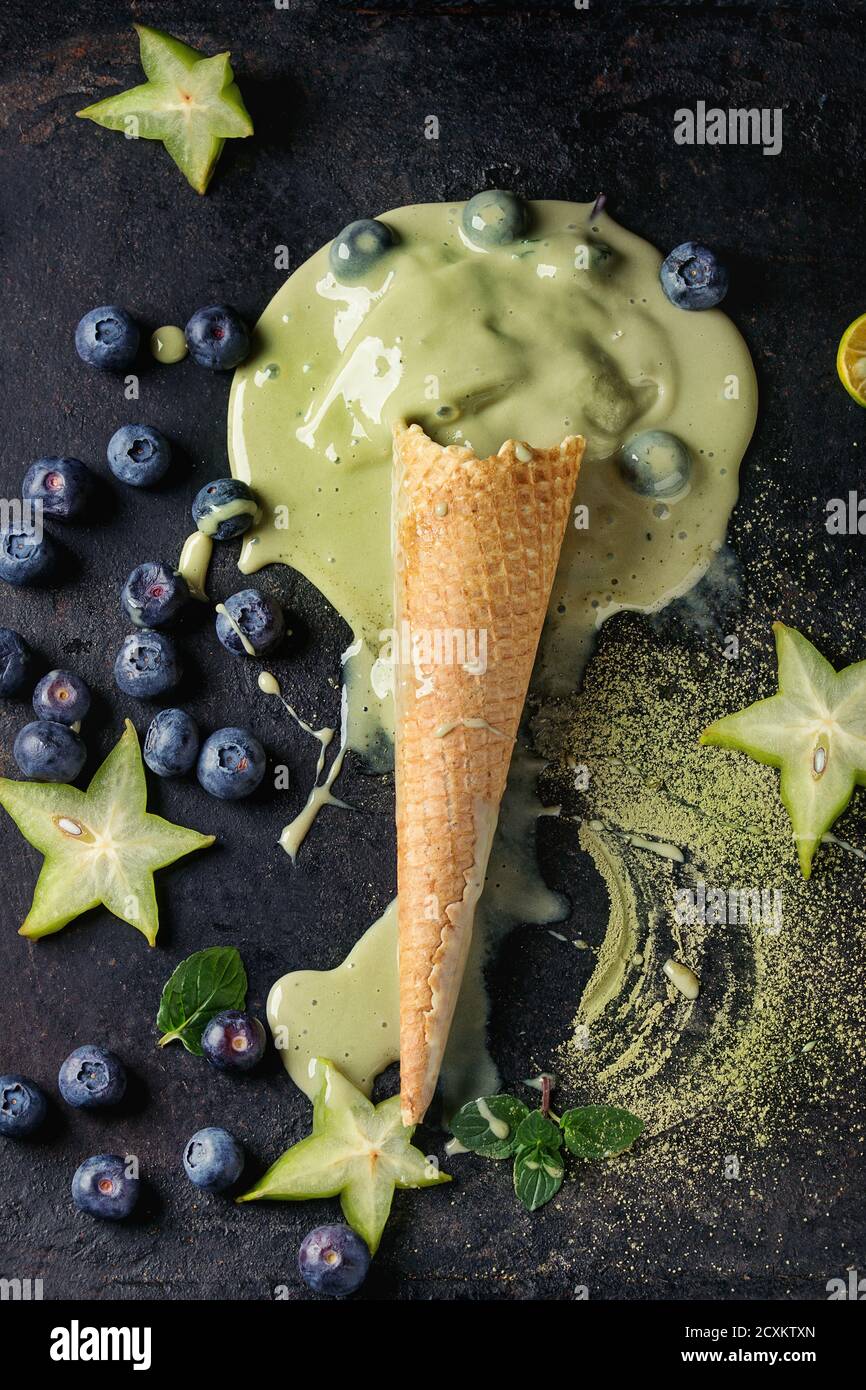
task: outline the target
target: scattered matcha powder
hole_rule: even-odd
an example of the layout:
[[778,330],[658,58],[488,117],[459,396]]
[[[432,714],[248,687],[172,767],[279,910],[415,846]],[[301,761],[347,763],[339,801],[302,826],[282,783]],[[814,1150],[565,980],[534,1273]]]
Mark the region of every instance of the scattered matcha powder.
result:
[[[648,1140],[701,1117],[735,1116],[738,1132],[760,1147],[794,1123],[793,1111],[843,1104],[852,1086],[862,1084],[862,1058],[854,1040],[859,1036],[866,977],[866,940],[859,922],[863,872],[848,847],[827,843],[808,884],[799,873],[791,828],[778,795],[778,773],[736,752],[712,752],[697,743],[705,723],[772,690],[774,666],[770,626],[762,614],[737,622],[741,650],[767,652],[766,670],[756,691],[753,662],[726,660],[719,648],[700,651],[659,639],[645,620],[625,614],[604,630],[581,694],[543,707],[532,725],[538,750],[550,760],[551,793],[579,823],[580,841],[606,882],[611,906],[608,928],[574,1022],[574,1032],[555,1061],[566,1081],[580,1096],[628,1108],[646,1120]],[[725,890],[725,914],[739,920],[707,921],[683,911],[702,887]],[[671,957],[685,965],[702,982],[697,999],[687,999],[665,978],[664,965]],[[855,799],[839,826],[855,852],[866,843],[866,808]],[[588,790],[576,793],[571,769],[576,762],[589,768]],[[742,892],[732,905],[728,890],[754,890],[744,911]]]

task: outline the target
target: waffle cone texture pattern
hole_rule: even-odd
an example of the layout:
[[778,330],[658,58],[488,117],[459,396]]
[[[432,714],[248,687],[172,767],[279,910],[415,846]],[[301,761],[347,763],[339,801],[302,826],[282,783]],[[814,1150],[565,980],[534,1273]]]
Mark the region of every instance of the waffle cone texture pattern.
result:
[[511,758],[566,528],[585,441],[571,436],[554,449],[540,450],[509,439],[494,456],[479,460],[469,447],[437,445],[417,426],[398,425],[394,432],[395,675],[401,1091],[404,1124],[421,1121],[435,1091],[471,940],[475,906],[481,892]]

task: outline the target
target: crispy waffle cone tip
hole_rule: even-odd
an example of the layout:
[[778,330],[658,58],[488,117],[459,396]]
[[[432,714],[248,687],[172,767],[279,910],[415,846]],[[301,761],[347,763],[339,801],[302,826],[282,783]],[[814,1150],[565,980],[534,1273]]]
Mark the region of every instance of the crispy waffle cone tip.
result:
[[585,444],[581,437],[567,437],[559,447],[542,451],[509,439],[495,455],[481,461],[469,448],[434,444],[417,424],[394,430],[395,667],[401,1090],[404,1123],[415,1124],[423,1118],[435,1090],[471,939],[475,906],[482,889],[501,801]]

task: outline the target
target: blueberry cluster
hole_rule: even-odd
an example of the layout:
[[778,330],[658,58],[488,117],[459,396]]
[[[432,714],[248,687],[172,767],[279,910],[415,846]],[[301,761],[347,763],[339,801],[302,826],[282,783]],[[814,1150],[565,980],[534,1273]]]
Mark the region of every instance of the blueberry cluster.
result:
[[[24,586],[48,583],[56,576],[62,552],[56,540],[43,526],[45,516],[61,522],[79,520],[88,515],[96,478],[81,460],[65,457],[48,457],[37,460],[25,473],[21,498],[32,510],[22,507],[22,518],[0,532],[0,579],[14,586]],[[115,305],[98,306],[83,316],[75,330],[75,345],[81,359],[89,365],[112,371],[123,371],[132,366],[139,349],[141,329],[126,309]],[[185,337],[190,356],[201,366],[221,371],[234,369],[249,355],[250,337],[246,324],[230,305],[216,304],[197,310],[186,324]],[[164,477],[171,463],[171,445],[162,433],[148,424],[133,423],[121,425],[111,437],[106,451],[109,467],[116,478],[132,487],[152,487]]]
[[[155,699],[177,686],[182,668],[173,640],[161,630],[179,617],[191,596],[186,580],[166,563],[147,560],[132,571],[121,590],[121,605],[134,630],[125,638],[115,662],[115,681],[124,694]],[[248,730],[229,726],[202,740],[195,720],[181,708],[157,712],[146,733],[143,758],[159,777],[179,777],[195,768],[203,789],[224,800],[240,799],[252,793],[264,777],[266,758],[261,744]],[[24,777],[50,782],[73,782],[81,773],[87,754],[78,731],[92,704],[88,685],[74,673],[54,669],[37,682],[32,697],[35,718],[16,737],[13,754]],[[366,1244],[345,1224],[311,1230],[301,1246],[298,1269],[310,1289],[342,1298],[361,1286],[371,1261]],[[72,1176],[74,1206],[92,1216],[115,1221],[131,1216],[140,1199],[141,1182],[136,1161],[118,1154],[99,1153],[85,1159]],[[89,1044],[76,1048],[61,1064],[57,1083],[62,1100],[75,1109],[87,1111],[119,1105],[127,1090],[127,1072],[120,1058],[105,1047]],[[219,605],[216,621],[217,638],[231,655],[264,655],[283,639],[286,621],[278,601],[258,590],[246,588]],[[45,457],[27,470],[22,497],[59,522],[86,516],[96,480],[80,459]],[[76,348],[85,363],[119,372],[131,366],[139,349],[140,328],[123,308],[108,305],[85,314],[75,333]],[[219,1071],[243,1074],[260,1062],[266,1046],[266,1033],[258,1018],[235,1008],[211,1017],[200,1038],[203,1055]],[[171,463],[171,445],[159,431],[145,424],[126,424],[115,432],[108,444],[108,464],[115,478],[132,487],[152,487],[164,477]],[[238,1182],[244,1167],[244,1148],[230,1131],[209,1125],[189,1137],[181,1153],[188,1181],[203,1192],[223,1192]],[[237,367],[249,350],[249,332],[234,310],[218,304],[197,312],[186,326],[186,343],[193,360],[214,371]],[[215,542],[242,535],[257,520],[258,506],[249,487],[235,479],[218,479],[202,487],[192,507],[196,527]],[[48,580],[55,567],[59,549],[41,525],[0,534],[0,578],[16,586]],[[50,1108],[44,1089],[28,1077],[15,1073],[0,1076],[0,1138],[25,1139],[44,1127]],[[0,627],[0,697],[19,696],[32,686],[35,661],[30,645],[18,632]],[[390,237],[371,238],[360,224],[349,239],[346,271],[356,272],[355,260],[386,251]]]
[[[72,1178],[72,1198],[76,1207],[87,1214],[109,1220],[122,1220],[132,1213],[139,1199],[141,1185],[136,1162],[116,1154],[99,1154],[86,1158]],[[118,1105],[127,1091],[127,1074],[123,1062],[114,1052],[91,1043],[77,1047],[63,1062],[58,1073],[58,1088],[63,1101],[76,1110],[97,1110]],[[200,1190],[220,1193],[238,1182],[244,1166],[244,1151],[238,1140],[225,1129],[210,1127],[198,1131],[185,1143],[181,1159],[188,1178]],[[219,1070],[243,1073],[261,1061],[267,1040],[261,1022],[252,1015],[233,1010],[212,1018],[201,1041],[205,1057]],[[15,1073],[0,1076],[0,1138],[27,1139],[43,1127],[49,1112],[49,1101],[43,1089],[30,1078]]]
[[260,742],[250,731],[237,727],[227,727],[214,732],[202,744],[199,729],[194,719],[181,708],[162,709],[152,721],[145,737],[143,754],[145,762],[156,775],[166,778],[181,777],[195,768],[199,782],[205,791],[221,800],[238,800],[251,795],[261,783],[266,769],[266,754]]
[[44,525],[46,516],[60,523],[80,521],[88,512],[95,488],[95,477],[84,463],[75,458],[47,457],[38,460],[28,469],[23,479],[21,514],[0,532],[0,580],[17,588],[48,583],[56,576],[62,552],[61,547]]
[[[88,365],[111,371],[125,371],[134,365],[139,349],[141,337],[140,327],[125,308],[114,305],[106,305],[92,309],[82,317],[75,330],[75,344],[79,357]],[[216,371],[233,370],[248,356],[250,344],[249,330],[237,311],[227,304],[218,304],[197,309],[185,327],[185,338],[190,357],[200,366]]]
[[[26,778],[46,782],[71,783],[80,775],[86,760],[86,749],[79,733],[80,725],[90,709],[91,695],[86,683],[77,675],[68,671],[52,670],[36,684],[32,697],[32,705],[36,718],[19,731],[13,746],[13,755],[20,770]],[[18,696],[29,686],[35,661],[30,646],[20,634],[10,629],[0,627],[0,696]]]
[[[266,769],[266,755],[261,744],[250,731],[233,726],[216,731],[202,743],[197,723],[187,711],[174,707],[161,710],[151,721],[144,740],[143,759],[155,774],[166,779],[184,776],[195,767],[201,787],[219,799],[234,800],[249,796],[260,785]],[[124,694],[147,700],[158,698],[175,688],[183,670],[174,640],[158,629],[178,615],[190,597],[187,583],[165,563],[151,561],[138,566],[129,576],[121,592],[121,606],[137,629],[126,636],[114,663],[115,682]],[[260,602],[242,608],[229,599],[224,610],[235,614],[230,636],[240,644],[238,633],[247,631],[264,651],[266,634],[278,641],[283,631],[282,609],[262,595],[255,595]]]
[[[80,521],[92,516],[92,505],[97,489],[97,476],[79,459],[68,457],[44,457],[32,464],[23,479],[21,517],[0,532],[0,580],[17,587],[47,584],[56,578],[63,549],[44,525],[45,518],[62,523]],[[128,424],[120,427],[112,436],[107,447],[107,461],[113,475],[125,484],[136,487],[151,487],[163,478],[171,463],[171,444],[157,429],[145,424]]]
[[[136,629],[125,637],[114,665],[115,682],[123,693],[144,700],[156,699],[171,692],[181,680],[182,663],[174,640],[161,630],[180,615],[191,596],[186,580],[165,562],[148,561],[134,568],[121,590],[121,607]],[[195,766],[201,787],[219,799],[234,800],[249,796],[260,785],[266,769],[266,756],[261,744],[249,730],[233,726],[218,730],[202,742],[196,721],[183,709],[171,708],[160,711],[150,724],[144,743],[144,760],[157,776],[171,778],[183,776]],[[272,597],[254,589],[245,589],[220,604],[215,626],[219,641],[232,655],[263,655],[275,649],[286,631],[282,606]],[[193,502],[192,515],[198,529],[216,543],[242,536],[258,516],[258,503],[247,485],[230,477],[206,483]]]

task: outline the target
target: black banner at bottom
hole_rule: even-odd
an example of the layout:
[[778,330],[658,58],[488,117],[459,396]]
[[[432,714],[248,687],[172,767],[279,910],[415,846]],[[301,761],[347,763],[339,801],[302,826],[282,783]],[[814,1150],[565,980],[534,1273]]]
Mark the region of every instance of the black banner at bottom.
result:
[[[528,1321],[514,1318],[514,1302],[447,1302],[447,1307],[399,1303],[399,1321],[365,1305],[371,1300],[276,1302],[233,1303],[160,1301],[76,1304],[60,1302],[2,1302],[0,1308],[5,1370],[11,1372],[19,1349],[22,1369],[63,1373],[71,1367],[169,1375],[176,1384],[184,1377],[243,1372],[253,1381],[260,1372],[272,1381],[275,1357],[287,1382],[311,1358],[351,1376],[353,1355],[365,1376],[371,1355],[381,1374],[392,1360],[394,1376],[406,1373],[405,1336],[414,1318],[429,1350],[412,1369],[422,1369],[431,1353],[444,1372],[458,1350],[451,1340],[467,1315],[466,1331],[488,1370],[502,1357],[508,1369],[518,1343],[558,1358],[570,1341],[574,1355],[591,1355],[595,1375],[598,1359],[615,1371],[666,1372],[676,1367],[691,1368],[699,1374],[707,1366],[762,1366],[771,1371],[796,1364],[826,1373],[849,1364],[862,1343],[863,1325],[856,1311],[834,1306],[841,1298],[824,1302],[701,1303],[651,1302],[552,1303],[543,1322],[531,1316],[541,1305],[532,1305]],[[348,1323],[362,1335],[351,1343],[329,1341],[329,1334]]]

